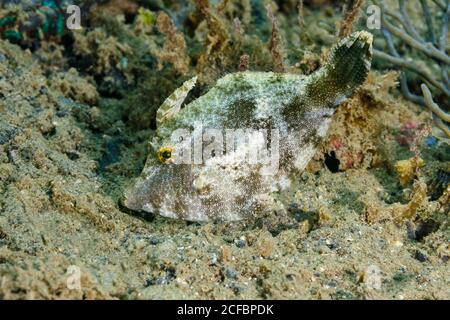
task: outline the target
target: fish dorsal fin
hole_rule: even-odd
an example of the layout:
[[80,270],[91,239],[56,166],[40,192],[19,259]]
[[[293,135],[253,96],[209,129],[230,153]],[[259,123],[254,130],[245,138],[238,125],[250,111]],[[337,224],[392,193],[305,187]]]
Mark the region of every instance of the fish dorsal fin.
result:
[[367,77],[371,67],[372,55],[372,47],[373,37],[369,32],[363,31],[353,33],[340,41],[333,49],[328,60],[321,68],[306,79],[303,97],[310,106],[329,106],[335,108],[353,94],[363,83]]
[[159,108],[157,112],[156,117],[157,126],[159,127],[166,121],[174,117],[178,113],[181,108],[181,106],[188,94],[192,89],[195,85],[197,81],[197,76],[196,76],[184,82],[181,87],[177,88],[163,103]]

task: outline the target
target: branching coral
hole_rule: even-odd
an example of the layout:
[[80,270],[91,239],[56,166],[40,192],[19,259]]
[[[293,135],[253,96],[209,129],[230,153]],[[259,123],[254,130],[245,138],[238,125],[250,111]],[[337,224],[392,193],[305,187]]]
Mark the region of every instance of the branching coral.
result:
[[364,3],[364,0],[348,0],[345,9],[344,17],[342,21],[338,25],[338,34],[340,38],[345,37],[352,33],[354,23],[358,18],[362,7]]
[[[426,37],[422,36],[414,25],[408,14],[405,0],[398,0],[399,12],[395,12],[385,5],[383,0],[373,0],[378,5],[383,9],[382,22],[382,32],[387,46],[388,54],[379,50],[374,50],[374,57],[385,61],[403,71],[400,80],[402,94],[409,100],[427,107],[432,111],[434,122],[450,138],[450,131],[448,126],[449,115],[434,102],[427,85],[431,86],[434,92],[443,96],[443,101],[450,101],[449,76],[450,57],[447,52],[448,27],[450,12],[450,1],[446,0],[446,6],[435,0],[434,11],[441,11],[442,21],[439,38],[435,34],[438,29],[434,22],[430,7],[425,0],[420,0],[426,28]],[[406,71],[414,73],[419,76],[421,82],[426,82],[421,85],[423,96],[415,94],[409,89]],[[407,52],[402,56],[396,46],[395,40],[408,48]]]
[[[267,23],[273,24],[264,17],[265,8],[260,1],[256,4],[247,1],[227,0],[214,3],[208,0],[195,0],[196,11],[188,18],[193,28],[194,37],[192,42],[194,48],[189,51],[199,54],[192,56],[196,71],[199,76],[199,84],[211,84],[224,74],[240,70],[245,70],[249,68],[253,70],[274,70],[276,64],[273,58],[273,52],[269,47],[272,42],[274,50],[278,50],[280,41],[267,41],[262,40],[269,30]],[[257,12],[258,18],[250,19],[252,13]],[[279,39],[278,29],[275,34]],[[195,43],[202,45],[196,48]],[[259,29],[263,28],[264,32]]]
[[208,0],[196,0],[195,3],[197,8],[202,15],[206,23],[208,30],[206,45],[206,49],[199,58],[197,65],[199,70],[208,70],[217,72],[216,68],[220,69],[219,62],[224,59],[220,57],[229,49],[230,37],[226,29],[225,25],[220,16],[210,4]]
[[428,87],[424,84],[422,84],[421,87],[423,93],[424,99],[424,101],[427,107],[433,112],[433,116],[435,123],[446,135],[450,137],[450,130],[448,126],[443,122],[450,122],[450,114],[444,111],[433,101],[431,93]]
[[278,24],[273,12],[271,5],[267,5],[266,10],[267,8],[267,15],[272,24],[272,34],[268,44],[270,52],[271,52],[274,70],[276,72],[284,72],[286,69],[284,62],[284,52],[282,44],[282,40],[278,26]]
[[164,61],[172,64],[175,71],[180,74],[188,73],[190,60],[186,52],[186,43],[183,34],[178,33],[177,29],[169,16],[166,13],[162,12],[157,16],[157,26],[159,31],[165,35],[166,39],[162,50],[153,50],[153,54],[158,58],[158,68],[162,69]]

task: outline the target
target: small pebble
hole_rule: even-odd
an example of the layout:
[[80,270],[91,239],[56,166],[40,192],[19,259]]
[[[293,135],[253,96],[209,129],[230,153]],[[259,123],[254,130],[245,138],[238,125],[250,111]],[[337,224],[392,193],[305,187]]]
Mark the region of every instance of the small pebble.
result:
[[211,264],[213,265],[217,264],[218,260],[218,257],[216,253],[213,253],[212,256],[211,260]]
[[72,99],[64,97],[65,96],[60,96],[57,98],[58,102],[58,103],[61,108],[61,109],[65,109],[73,107],[75,103],[74,102]]
[[337,283],[335,281],[332,281],[328,282],[325,286],[325,287],[330,288],[335,288],[337,287]]
[[62,118],[70,114],[70,112],[66,110],[59,110],[61,111],[57,111],[56,114],[57,117]]
[[233,279],[237,279],[238,275],[237,271],[234,269],[230,267],[229,267],[225,269],[225,276],[228,278]]
[[426,262],[428,259],[426,255],[422,252],[418,250],[416,250],[414,256],[414,258],[421,262]]
[[245,248],[243,247],[247,246],[247,242],[245,240],[239,239],[237,240],[235,240],[235,245],[239,248]]
[[80,154],[76,151],[70,151],[66,153],[67,157],[71,160],[74,161],[80,158]]
[[326,239],[325,242],[326,246],[330,249],[332,250],[337,248],[338,247],[337,243],[333,240],[329,239]]
[[150,243],[150,244],[155,245],[159,244],[165,241],[164,240],[164,239],[158,236],[150,236],[148,239]]

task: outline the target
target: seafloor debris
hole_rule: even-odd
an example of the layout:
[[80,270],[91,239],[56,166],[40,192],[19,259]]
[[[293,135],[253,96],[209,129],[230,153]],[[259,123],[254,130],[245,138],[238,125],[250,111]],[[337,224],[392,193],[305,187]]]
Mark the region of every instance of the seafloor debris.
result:
[[406,220],[411,220],[415,219],[417,215],[420,208],[426,207],[428,203],[427,190],[427,185],[423,181],[415,180],[413,186],[412,193],[409,202],[405,205],[397,205],[393,206],[392,210],[392,214],[395,222],[399,224]]
[[[344,39],[334,48],[328,61],[320,70],[308,77],[298,75],[254,72],[245,72],[228,75],[220,80],[209,92],[188,105],[166,121],[159,123],[158,135],[152,142],[153,151],[149,156],[141,177],[125,194],[124,205],[131,209],[157,212],[164,216],[196,221],[215,220],[237,220],[258,215],[275,204],[270,194],[289,185],[292,174],[303,170],[313,155],[319,143],[325,135],[335,108],[348,98],[365,80],[370,68],[372,53],[372,35],[366,32],[358,32]],[[205,139],[203,128],[220,130],[212,137],[216,142],[221,129],[259,130],[264,129],[270,136],[271,168],[249,160],[266,147],[265,137],[253,138],[248,136],[248,141],[238,142],[236,148],[228,146],[226,154],[215,146],[211,149],[209,138]],[[195,146],[199,135],[203,151],[206,147],[210,154],[197,155],[194,147],[194,163],[191,158],[191,140]],[[161,162],[153,152],[159,154],[160,149],[168,147],[174,152],[164,152],[169,158]],[[194,129],[193,137],[181,136],[173,139],[173,133]],[[179,111],[179,101],[175,98],[174,108]],[[163,115],[170,113],[165,105]]]
[[[386,157],[386,144],[378,138],[386,127],[397,127],[399,122],[408,121],[414,113],[402,104],[386,100],[389,91],[397,85],[397,72],[392,71],[384,74],[380,74],[376,72],[370,72],[367,79],[355,95],[342,104],[335,113],[325,140],[308,166],[309,171],[316,172],[322,168],[326,159],[325,165],[333,172],[345,171],[351,169],[371,168],[379,166]],[[407,132],[406,142],[413,142],[415,131]]]
[[402,186],[406,186],[410,183],[416,178],[418,170],[425,165],[425,163],[423,159],[417,157],[413,157],[413,158],[406,160],[401,160],[399,161],[395,164],[395,168],[399,177],[400,182]]

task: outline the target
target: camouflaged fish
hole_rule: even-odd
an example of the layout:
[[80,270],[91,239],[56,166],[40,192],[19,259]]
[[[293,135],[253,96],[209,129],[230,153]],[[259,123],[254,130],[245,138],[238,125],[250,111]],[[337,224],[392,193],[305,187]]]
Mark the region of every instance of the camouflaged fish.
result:
[[257,216],[272,206],[274,194],[289,187],[291,180],[305,168],[327,131],[331,117],[338,106],[353,94],[365,80],[370,68],[372,56],[372,35],[367,32],[357,32],[340,41],[332,51],[327,63],[310,76],[264,72],[241,72],[227,75],[219,80],[207,93],[181,108],[184,99],[195,84],[196,78],[189,80],[163,103],[157,114],[157,134],[150,144],[152,150],[141,175],[125,193],[123,203],[128,209],[157,213],[166,217],[183,219],[191,221],[233,221]]

